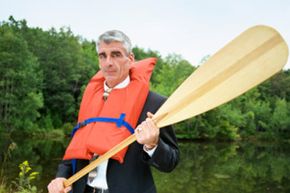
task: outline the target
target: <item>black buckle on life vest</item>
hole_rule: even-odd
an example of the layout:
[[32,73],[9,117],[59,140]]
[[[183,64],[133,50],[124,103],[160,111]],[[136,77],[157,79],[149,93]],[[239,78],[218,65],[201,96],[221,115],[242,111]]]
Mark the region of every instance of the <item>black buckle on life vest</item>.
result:
[[78,128],[81,128],[87,125],[88,124],[84,121],[85,122],[81,122],[78,124]]

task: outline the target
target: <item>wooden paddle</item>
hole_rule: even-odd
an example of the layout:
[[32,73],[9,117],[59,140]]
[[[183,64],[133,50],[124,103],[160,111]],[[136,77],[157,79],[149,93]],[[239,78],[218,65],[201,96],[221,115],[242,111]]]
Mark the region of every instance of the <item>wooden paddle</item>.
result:
[[[256,26],[247,30],[233,40],[209,59],[206,63],[201,66],[185,80],[160,108],[156,113],[153,118],[158,127],[162,127],[173,124],[205,112],[225,103],[242,94],[270,77],[281,70],[287,61],[288,55],[288,48],[286,43],[277,31],[270,27],[264,26]],[[104,154],[64,182],[64,186],[67,187],[99,165],[99,164],[108,159],[121,150],[136,140],[136,136],[133,134]]]

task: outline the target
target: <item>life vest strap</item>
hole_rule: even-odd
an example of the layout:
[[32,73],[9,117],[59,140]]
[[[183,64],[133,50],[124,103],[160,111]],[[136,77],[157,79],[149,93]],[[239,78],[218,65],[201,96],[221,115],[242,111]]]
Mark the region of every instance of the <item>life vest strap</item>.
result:
[[87,125],[88,124],[95,122],[105,122],[116,123],[116,125],[119,129],[121,126],[125,126],[129,131],[132,135],[134,133],[134,129],[133,128],[129,123],[124,120],[126,115],[125,113],[121,113],[119,118],[101,117],[95,117],[87,119],[84,121],[77,124],[73,129],[72,134],[71,132],[71,137],[73,137],[77,130]]

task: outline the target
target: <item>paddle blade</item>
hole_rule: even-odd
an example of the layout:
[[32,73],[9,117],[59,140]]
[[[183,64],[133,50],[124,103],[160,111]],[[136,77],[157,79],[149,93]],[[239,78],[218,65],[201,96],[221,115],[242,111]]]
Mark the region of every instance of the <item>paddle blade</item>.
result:
[[181,84],[162,106],[155,115],[157,121],[157,125],[161,127],[175,123],[189,118],[205,112],[227,102],[244,93],[250,89],[264,81],[276,73],[280,71],[287,61],[288,55],[288,48],[286,43],[277,31],[270,27],[264,26],[256,26],[247,30],[233,40],[209,59],[206,63],[201,66]]

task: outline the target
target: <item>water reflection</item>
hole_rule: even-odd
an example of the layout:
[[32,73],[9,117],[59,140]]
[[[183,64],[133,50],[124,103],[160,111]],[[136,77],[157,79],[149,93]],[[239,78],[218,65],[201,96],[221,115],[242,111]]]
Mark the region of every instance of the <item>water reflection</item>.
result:
[[[181,158],[180,163],[174,172],[167,174],[153,170],[155,180],[159,193],[254,193],[279,193],[283,193],[290,192],[290,144],[263,144],[241,143],[190,143],[180,143],[181,151]],[[12,151],[10,159],[4,167],[5,179],[9,182],[17,177],[19,171],[17,166],[23,161],[28,159],[33,169],[40,172],[40,176],[36,183],[40,190],[46,191],[46,184],[54,177],[58,163],[61,159],[65,147],[67,142],[41,139],[43,140],[6,139],[0,139],[1,157],[0,168],[3,168],[3,157],[9,146],[13,142],[17,143],[17,148]]]
[[264,193],[268,192],[275,193],[290,192],[290,152],[289,145],[249,144],[251,143],[233,144],[203,144],[181,143],[182,155],[181,162],[176,170],[168,175],[164,175],[159,172],[155,171],[156,183],[158,187],[159,193],[173,193],[175,192],[190,193]]

